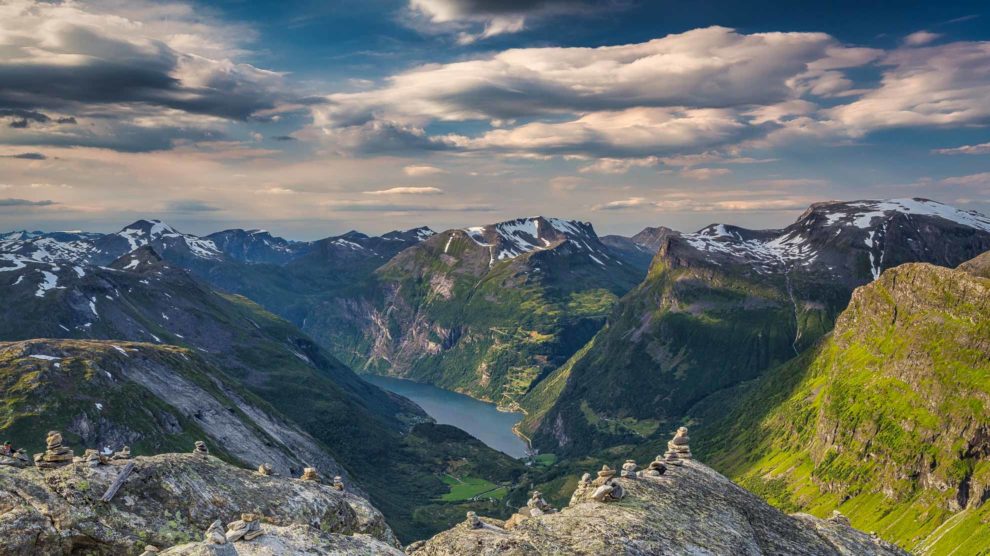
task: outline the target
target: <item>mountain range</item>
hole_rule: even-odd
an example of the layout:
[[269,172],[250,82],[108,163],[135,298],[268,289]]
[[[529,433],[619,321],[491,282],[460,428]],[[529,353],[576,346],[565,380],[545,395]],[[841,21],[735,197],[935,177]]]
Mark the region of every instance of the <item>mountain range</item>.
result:
[[[436,476],[457,457],[490,480],[534,484],[568,497],[562,473],[580,462],[607,460],[618,452],[655,453],[672,431],[685,422],[700,431],[702,459],[783,509],[823,515],[839,507],[857,525],[920,553],[944,553],[961,544],[982,551],[990,541],[977,533],[988,492],[985,401],[990,394],[986,310],[990,217],[924,199],[816,203],[784,229],[754,230],[718,223],[688,234],[657,225],[630,237],[598,234],[590,223],[538,216],[439,232],[421,228],[374,237],[355,232],[311,242],[293,242],[260,230],[227,230],[204,236],[186,235],[159,221],[138,221],[113,234],[16,232],[0,235],[0,298],[6,306],[0,325],[5,383],[26,393],[9,399],[1,428],[26,437],[36,434],[37,396],[49,400],[67,430],[87,440],[135,437],[128,428],[141,427],[135,446],[169,448],[200,432],[218,441],[233,435],[145,376],[196,386],[203,407],[227,408],[243,447],[223,452],[230,460],[248,464],[252,450],[277,450],[285,467],[294,469],[318,453],[328,467],[338,466],[363,486],[402,538],[419,538],[444,526],[423,516],[442,507],[427,500],[446,489]],[[519,429],[535,449],[560,459],[555,469],[530,469],[467,438],[448,443],[443,462],[429,456],[427,417],[412,403],[366,384],[352,370],[427,382],[525,413]],[[67,397],[26,378],[35,373],[70,383],[81,394]],[[107,408],[140,404],[149,411],[112,418]],[[108,370],[121,384],[94,382],[89,367]],[[284,435],[299,442],[272,448],[272,439]],[[61,377],[55,363],[73,371]]]

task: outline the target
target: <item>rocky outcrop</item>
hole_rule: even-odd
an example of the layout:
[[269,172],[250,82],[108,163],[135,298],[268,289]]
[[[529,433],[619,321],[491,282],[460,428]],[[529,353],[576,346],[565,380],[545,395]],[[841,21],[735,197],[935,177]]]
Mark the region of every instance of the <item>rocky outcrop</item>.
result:
[[[135,466],[110,502],[100,502],[101,495],[113,484],[124,467],[125,461],[91,467],[84,462],[72,463],[56,469],[15,468],[0,465],[0,536],[3,554],[17,555],[94,553],[139,554],[150,544],[161,549],[182,545],[164,552],[170,554],[292,554],[304,547],[326,548],[325,554],[396,554],[397,541],[381,514],[365,499],[317,482],[262,475],[250,470],[233,467],[210,455],[165,454],[126,460]],[[238,535],[234,544],[215,544],[219,539],[199,541],[217,520],[253,534]]]
[[890,556],[907,554],[902,550],[851,527],[840,520],[824,520],[807,515],[786,515],[702,464],[687,459],[682,464],[659,477],[612,478],[626,493],[622,500],[601,503],[586,497],[573,500],[570,506],[558,512],[532,516],[513,525],[499,520],[482,518],[480,527],[462,524],[407,550],[417,556],[494,555],[549,555],[554,554],[599,555],[603,554],[658,555],[702,554],[709,555],[829,555]]

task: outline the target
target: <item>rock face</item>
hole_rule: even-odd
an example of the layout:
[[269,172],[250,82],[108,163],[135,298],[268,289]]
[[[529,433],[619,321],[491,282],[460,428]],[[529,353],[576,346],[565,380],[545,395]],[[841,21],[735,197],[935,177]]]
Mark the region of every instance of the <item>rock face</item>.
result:
[[[91,468],[81,461],[55,469],[14,468],[0,465],[0,536],[3,555],[70,554],[85,552],[123,554],[139,554],[148,544],[163,548],[206,538],[168,554],[288,554],[307,545],[337,547],[324,553],[343,554],[396,554],[397,541],[381,514],[363,498],[312,482],[258,475],[255,471],[233,467],[212,456],[185,454],[165,454],[128,460],[136,466],[112,500],[106,504],[99,500],[125,462]],[[230,545],[214,544],[215,521],[230,522],[237,552],[224,552]]]
[[615,554],[638,555],[674,555],[695,554],[735,556],[778,555],[822,555],[893,556],[907,553],[837,521],[823,520],[807,515],[787,516],[702,464],[687,459],[684,464],[660,477],[644,477],[637,479],[611,478],[627,492],[621,501],[602,503],[590,499],[576,500],[559,512],[533,516],[506,530],[500,520],[481,518],[483,526],[461,525],[439,534],[416,548],[415,556],[508,555],[592,555]]

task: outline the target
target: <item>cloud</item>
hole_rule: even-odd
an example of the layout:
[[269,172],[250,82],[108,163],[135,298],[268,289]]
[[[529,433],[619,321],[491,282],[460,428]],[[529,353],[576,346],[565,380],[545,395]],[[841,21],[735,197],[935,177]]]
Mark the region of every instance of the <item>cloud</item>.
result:
[[592,164],[580,168],[579,172],[584,173],[619,174],[626,173],[633,168],[654,167],[660,165],[660,159],[654,156],[641,158],[623,158],[625,159],[603,157],[598,159]]
[[439,195],[445,193],[442,189],[435,187],[395,187],[390,189],[370,191],[366,191],[363,193],[370,195]]
[[622,200],[618,200],[596,205],[592,207],[592,211],[614,211],[636,209],[652,207],[656,207],[656,203],[649,201],[641,197],[633,197]]
[[42,153],[38,152],[26,152],[10,155],[6,155],[0,156],[0,158],[8,158],[28,160],[46,160],[48,157]]
[[44,200],[36,201],[14,198],[2,198],[0,201],[0,207],[41,207],[59,204],[51,200]]
[[547,18],[553,16],[586,14],[610,8],[618,8],[622,5],[617,2],[599,1],[594,3],[577,0],[409,0],[409,9],[413,14],[426,20],[427,25],[418,25],[423,31],[447,33],[457,33],[459,43],[466,44],[503,34],[516,33],[525,29],[527,20]]
[[443,174],[448,174],[446,170],[437,167],[426,165],[408,165],[403,168],[403,172],[408,176],[417,177],[431,176]]
[[717,177],[723,176],[731,174],[730,169],[720,168],[690,168],[681,170],[680,176],[699,181],[708,181]]
[[952,177],[943,179],[939,182],[944,185],[961,186],[977,186],[990,185],[990,172],[983,172],[974,174]]
[[877,129],[917,126],[960,126],[982,124],[990,121],[990,50],[990,42],[956,42],[942,45],[899,49],[887,54],[880,62],[886,67],[879,87],[866,93],[856,101],[826,110],[826,115],[836,120],[850,136],[858,136]]
[[487,212],[497,210],[488,204],[470,205],[423,205],[373,201],[351,200],[335,200],[322,203],[328,210],[336,212]]
[[[418,149],[491,150],[521,154],[583,154],[597,158],[642,158],[682,147],[697,148],[737,140],[747,133],[765,133],[799,110],[808,115],[818,110],[817,104],[800,96],[831,98],[848,93],[853,81],[845,71],[874,62],[883,52],[874,49],[845,47],[825,33],[772,33],[744,34],[722,27],[708,27],[639,43],[591,48],[559,47],[510,49],[485,57],[419,67],[388,77],[380,88],[355,92],[330,94],[325,105],[313,106],[313,137],[362,153]],[[493,128],[470,136],[460,134],[434,135],[424,131],[436,122],[486,122]],[[759,114],[754,108],[780,106],[776,114]]]
[[953,155],[963,154],[970,155],[975,155],[990,154],[990,143],[981,143],[983,144],[969,145],[964,145],[959,147],[947,148],[942,148],[933,150],[934,154]]
[[291,195],[299,192],[295,190],[290,188],[278,186],[273,186],[262,189],[256,191],[257,194],[276,195]]
[[921,46],[926,45],[936,40],[942,36],[941,34],[933,33],[923,30],[912,33],[904,38],[903,43],[908,46]]
[[222,210],[221,208],[214,206],[198,200],[175,200],[167,203],[166,210],[170,212],[214,212]]
[[[116,126],[145,129],[146,134],[153,134],[155,118],[186,120],[164,132],[169,135],[182,135],[175,130],[191,125],[200,129],[218,126],[221,121],[244,121],[265,110],[273,110],[286,95],[280,74],[235,61],[244,52],[235,45],[240,26],[215,21],[201,11],[182,3],[157,4],[138,1],[126,3],[33,2],[26,0],[13,0],[0,4],[0,36],[4,37],[0,68],[0,107],[0,117],[10,117],[14,131],[42,126],[47,133],[59,137],[43,144],[97,144],[92,134],[116,135]],[[71,131],[54,129],[81,121],[98,124]],[[0,142],[11,137],[0,133]]]
[[296,139],[297,138],[287,135],[280,135],[276,136],[273,136],[272,139],[276,141],[295,141]]

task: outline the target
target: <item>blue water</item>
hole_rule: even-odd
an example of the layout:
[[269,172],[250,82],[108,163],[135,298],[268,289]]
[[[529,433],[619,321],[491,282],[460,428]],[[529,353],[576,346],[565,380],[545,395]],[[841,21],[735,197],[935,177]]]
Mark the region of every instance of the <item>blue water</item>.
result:
[[446,390],[430,385],[402,379],[372,375],[361,375],[365,380],[379,387],[406,397],[417,404],[438,423],[453,425],[467,432],[492,448],[517,458],[525,457],[527,444],[513,433],[512,428],[524,417],[521,413],[499,412],[494,404],[483,402],[462,394]]

